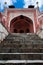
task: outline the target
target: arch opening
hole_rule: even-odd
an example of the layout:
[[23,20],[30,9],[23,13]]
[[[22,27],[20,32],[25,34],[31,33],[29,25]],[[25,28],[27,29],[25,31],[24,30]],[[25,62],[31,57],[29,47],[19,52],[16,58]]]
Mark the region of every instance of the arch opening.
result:
[[14,33],[17,33],[17,29],[14,29]]
[[19,16],[18,16],[11,20],[10,27],[10,32],[13,33],[33,33],[34,32],[33,27],[33,21],[29,18],[25,16],[21,15]]
[[27,27],[26,32],[27,33],[31,32],[30,31]]
[[19,33],[24,33],[24,30],[20,30]]

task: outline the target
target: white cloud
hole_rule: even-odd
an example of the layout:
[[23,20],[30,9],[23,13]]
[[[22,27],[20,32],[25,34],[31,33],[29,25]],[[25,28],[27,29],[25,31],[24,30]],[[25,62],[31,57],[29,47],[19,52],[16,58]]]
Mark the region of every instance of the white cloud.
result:
[[39,2],[39,6],[40,8],[43,4],[43,0],[24,0],[24,5],[25,3],[24,8],[27,8],[28,6],[28,5],[32,4],[36,6],[36,2],[38,1]]
[[7,2],[7,6],[8,5],[12,4],[12,1],[10,0],[1,0],[1,4],[5,4],[3,3]]
[[[7,6],[14,4],[12,3],[17,1],[15,0],[0,0],[0,10],[1,10],[5,7],[3,6],[9,7]],[[3,3],[7,2],[7,4],[6,5]]]
[[12,5],[14,1],[15,2],[17,1],[15,0],[0,0],[1,5],[6,5],[3,3],[7,2],[7,5]]
[[38,0],[39,4],[39,6],[40,8],[43,4],[43,0]]

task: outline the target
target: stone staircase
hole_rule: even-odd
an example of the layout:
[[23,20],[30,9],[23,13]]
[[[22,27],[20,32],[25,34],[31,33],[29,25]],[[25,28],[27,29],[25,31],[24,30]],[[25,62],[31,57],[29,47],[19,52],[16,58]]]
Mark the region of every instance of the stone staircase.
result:
[[[25,65],[25,64],[30,63],[31,64],[31,63],[43,63],[43,39],[40,39],[40,37],[38,37],[39,36],[33,33],[22,33],[22,34],[21,33],[12,33],[12,34],[10,34],[0,43],[0,59],[1,60],[0,63],[4,63],[5,65],[7,65],[7,63],[9,63],[9,65],[10,65],[10,63],[12,63],[11,65],[12,65],[15,63],[18,65],[17,63],[19,63],[21,65],[20,63],[24,63],[24,64],[22,64],[22,65]],[[9,60],[9,62],[6,62],[7,60]],[[11,59],[11,62],[10,62]],[[3,60],[3,62],[2,61]],[[12,60],[14,60],[12,61]],[[18,61],[19,60],[19,61]],[[14,61],[14,62],[13,62]],[[36,62],[37,61],[37,62]]]

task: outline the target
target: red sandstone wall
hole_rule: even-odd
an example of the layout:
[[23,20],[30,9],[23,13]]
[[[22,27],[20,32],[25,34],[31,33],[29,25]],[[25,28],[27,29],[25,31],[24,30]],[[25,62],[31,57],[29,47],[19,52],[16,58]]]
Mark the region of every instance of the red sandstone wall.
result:
[[[34,19],[33,21],[35,22],[33,24],[34,31],[36,33],[39,29],[40,26],[42,26],[43,23],[43,16],[39,18],[38,18],[38,21],[37,21],[37,14],[36,14],[36,10],[32,9],[29,10],[29,9],[18,10],[18,9],[15,9],[15,10],[13,9],[13,10],[12,9],[5,10],[4,15],[3,16],[0,14],[0,18],[2,18],[2,21],[5,26],[10,31],[10,26],[9,26],[9,23],[10,23],[10,15],[11,13],[15,13],[18,12],[18,13],[21,12],[21,15],[22,13],[27,13],[27,12],[30,12],[33,13],[33,17],[31,17],[31,19]],[[29,15],[29,13],[25,15],[28,16]],[[18,16],[18,14],[17,14],[14,16],[15,17],[15,16]],[[6,13],[6,11],[8,12]],[[31,30],[32,30],[32,27]],[[13,19],[13,17],[12,18]],[[7,14],[7,15],[6,15]]]

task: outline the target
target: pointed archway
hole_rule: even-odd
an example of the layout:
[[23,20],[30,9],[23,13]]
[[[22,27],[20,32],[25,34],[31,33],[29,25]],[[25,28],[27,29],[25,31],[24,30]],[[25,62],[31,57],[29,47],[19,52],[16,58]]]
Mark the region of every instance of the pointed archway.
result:
[[10,27],[10,31],[13,33],[33,33],[34,32],[33,27],[33,21],[29,18],[25,16],[21,15],[19,16],[18,16],[11,20]]

